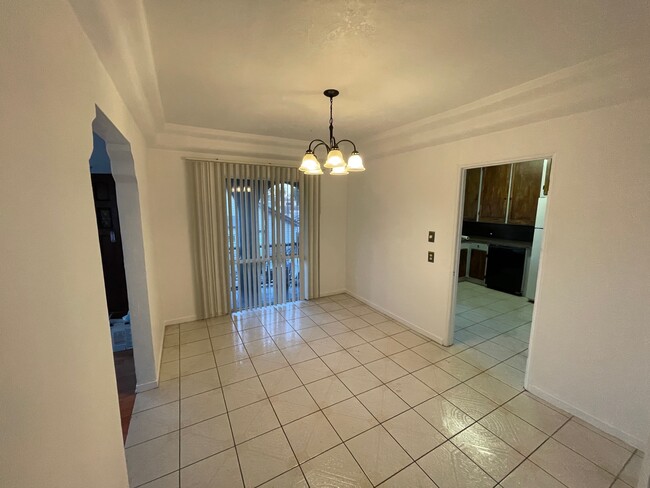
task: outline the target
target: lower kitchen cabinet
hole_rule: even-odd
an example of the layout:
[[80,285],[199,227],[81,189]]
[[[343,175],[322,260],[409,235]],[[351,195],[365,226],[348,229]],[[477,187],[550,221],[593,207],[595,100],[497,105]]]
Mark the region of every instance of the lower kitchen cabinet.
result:
[[482,250],[472,249],[470,254],[469,277],[472,278],[483,281],[485,278],[486,267],[487,257],[487,252]]

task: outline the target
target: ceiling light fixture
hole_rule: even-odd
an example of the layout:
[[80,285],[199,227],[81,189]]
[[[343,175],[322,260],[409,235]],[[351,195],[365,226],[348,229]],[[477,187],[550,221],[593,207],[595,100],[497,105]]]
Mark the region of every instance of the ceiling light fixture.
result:
[[[346,175],[350,172],[360,172],[365,171],[363,161],[356,148],[356,146],[351,140],[345,139],[336,142],[333,132],[333,98],[339,95],[339,91],[335,89],[328,89],[323,92],[325,96],[330,99],[329,140],[329,144],[320,139],[315,139],[311,141],[307,150],[304,156],[299,170],[308,175],[322,175],[323,173],[320,163],[314,153],[317,148],[321,146],[325,147],[327,154],[326,161],[323,167],[331,169],[330,175]],[[344,157],[339,148],[339,144],[344,142],[351,143],[353,150],[346,164]]]

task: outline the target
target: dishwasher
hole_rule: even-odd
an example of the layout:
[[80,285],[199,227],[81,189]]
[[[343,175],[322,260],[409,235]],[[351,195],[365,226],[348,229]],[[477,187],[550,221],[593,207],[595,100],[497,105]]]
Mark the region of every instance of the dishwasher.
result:
[[523,248],[491,244],[488,250],[488,254],[486,276],[486,287],[508,293],[518,295],[522,295],[522,287],[525,264],[526,250]]

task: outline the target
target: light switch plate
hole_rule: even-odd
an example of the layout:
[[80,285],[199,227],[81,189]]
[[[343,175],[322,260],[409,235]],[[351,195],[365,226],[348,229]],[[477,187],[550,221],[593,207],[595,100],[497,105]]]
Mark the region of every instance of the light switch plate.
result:
[[429,251],[428,254],[428,262],[433,263],[434,261],[434,253],[433,251]]
[[435,231],[429,231],[428,236],[428,242],[435,242]]

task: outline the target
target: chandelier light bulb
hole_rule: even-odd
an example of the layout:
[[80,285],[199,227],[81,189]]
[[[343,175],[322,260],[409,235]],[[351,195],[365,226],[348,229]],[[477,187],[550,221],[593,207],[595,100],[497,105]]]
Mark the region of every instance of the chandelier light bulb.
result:
[[345,164],[345,161],[341,152],[338,148],[333,148],[329,151],[326,162],[324,166],[327,168],[334,168],[346,165]]
[[320,169],[320,164],[315,156],[312,151],[307,151],[304,156],[301,165],[298,169],[303,172],[315,171],[317,168]]
[[316,167],[314,169],[306,171],[305,172],[306,175],[322,175],[323,173],[323,172],[319,163],[318,163]]
[[330,174],[336,176],[341,175],[345,175],[349,174],[347,168],[345,164],[343,164],[343,165],[332,168]]
[[347,167],[348,172],[360,172],[365,171],[365,167],[364,167],[362,159],[358,152],[354,151],[351,155],[348,160]]

